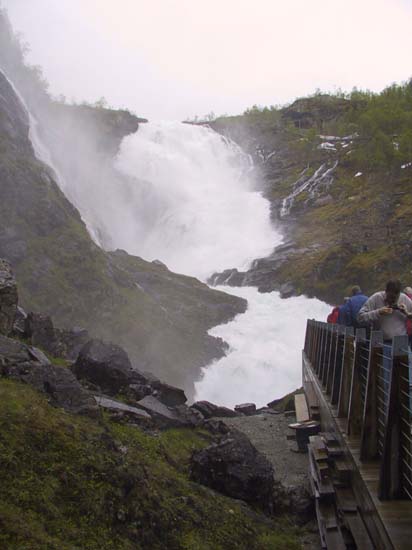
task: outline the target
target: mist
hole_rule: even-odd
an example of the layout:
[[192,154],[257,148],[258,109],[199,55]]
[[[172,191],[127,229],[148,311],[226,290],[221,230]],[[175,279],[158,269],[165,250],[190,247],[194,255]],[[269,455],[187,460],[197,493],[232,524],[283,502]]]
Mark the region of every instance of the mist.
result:
[[411,75],[410,67],[412,4],[409,0],[349,0],[345,2],[318,0],[294,0],[287,2],[258,0],[252,5],[244,0],[209,1],[165,0],[161,2],[126,0],[59,0],[3,0],[13,25],[30,45],[29,63],[41,65],[50,84],[50,92],[56,96],[63,94],[67,99],[95,101],[104,95],[113,107],[127,107],[151,119],[182,119],[212,112],[235,114],[254,104],[268,105],[289,102],[298,96],[310,94],[319,88],[330,92],[339,88],[350,90],[355,86],[378,91],[394,81],[404,81]]

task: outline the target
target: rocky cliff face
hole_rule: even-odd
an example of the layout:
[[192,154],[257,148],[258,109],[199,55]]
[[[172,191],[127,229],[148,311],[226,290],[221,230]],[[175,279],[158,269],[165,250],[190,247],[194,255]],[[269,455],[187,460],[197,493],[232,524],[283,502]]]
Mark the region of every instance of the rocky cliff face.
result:
[[[412,163],[406,162],[411,141],[401,137],[397,115],[394,109],[374,104],[374,100],[320,96],[300,100],[282,110],[251,110],[242,116],[222,118],[211,124],[213,128],[237,142],[253,156],[257,170],[265,183],[265,195],[271,202],[273,219],[285,235],[285,242],[268,258],[257,260],[249,273],[240,274],[230,270],[214,278],[214,282],[257,285],[261,291],[281,290],[285,296],[303,293],[338,304],[353,284],[360,284],[367,294],[381,288],[389,277],[401,278],[405,285],[410,284],[412,256],[411,239],[412,234],[410,186],[412,179]],[[392,100],[398,110],[405,108],[404,121],[411,103],[409,87],[405,86],[398,91],[400,101]],[[379,125],[387,129],[384,137]],[[407,143],[402,152],[402,139]]]
[[[0,256],[11,262],[20,284],[21,304],[28,310],[41,311],[53,316],[59,326],[83,326],[95,336],[116,342],[125,347],[136,364],[159,375],[167,381],[185,388],[189,395],[193,395],[193,383],[199,375],[200,367],[223,353],[224,343],[207,335],[207,330],[245,310],[246,305],[243,300],[212,290],[195,279],[172,273],[163,266],[130,256],[123,252],[105,252],[92,241],[78,212],[67,199],[57,185],[53,171],[35,157],[28,135],[29,122],[27,113],[4,75],[0,74]],[[89,145],[88,154],[103,155],[115,151],[122,136],[136,128],[138,120],[133,116],[100,109],[95,111],[81,108],[70,118],[71,108],[53,106],[49,122],[59,119],[55,127],[60,133],[71,119],[72,128],[84,127],[81,139],[91,142],[97,127],[102,133],[100,144]]]

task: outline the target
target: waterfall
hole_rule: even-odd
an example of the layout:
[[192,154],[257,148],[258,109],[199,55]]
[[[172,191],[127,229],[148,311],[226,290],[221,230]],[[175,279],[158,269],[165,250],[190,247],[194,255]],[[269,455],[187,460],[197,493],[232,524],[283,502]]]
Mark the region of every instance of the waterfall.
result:
[[203,279],[215,272],[231,267],[246,269],[255,258],[268,255],[283,238],[270,223],[270,206],[257,189],[251,174],[251,159],[238,146],[206,127],[171,122],[165,123],[150,123],[141,126],[138,132],[124,139],[116,163],[117,169],[136,180],[129,188],[129,202],[121,208],[118,214],[124,221],[124,229],[115,241],[115,245],[148,259],[160,258],[172,270],[193,275]]
[[[69,165],[77,158],[75,177],[57,168],[39,132],[37,122],[26,107],[30,120],[30,136],[37,158],[53,169],[57,182],[70,201],[78,208],[94,241],[107,248],[120,248],[149,260],[160,259],[173,270],[204,279],[214,272],[229,268],[246,269],[255,258],[264,257],[282,242],[282,236],[270,222],[270,204],[262,195],[253,177],[251,159],[234,144],[208,128],[177,123],[160,123],[141,125],[137,133],[124,138],[119,153],[110,170],[86,162],[84,157],[76,157],[76,147],[64,153],[71,155]],[[303,297],[281,300],[278,292],[259,294],[256,289],[224,287],[223,290],[248,299],[248,310],[228,324],[212,328],[211,334],[224,338],[231,346],[227,356],[204,368],[202,378],[196,385],[197,398],[207,399],[230,406],[243,401],[254,401],[259,406],[301,385],[300,350],[303,344],[305,317],[325,318],[329,307],[320,302]],[[60,158],[56,158],[57,166],[66,166]]]

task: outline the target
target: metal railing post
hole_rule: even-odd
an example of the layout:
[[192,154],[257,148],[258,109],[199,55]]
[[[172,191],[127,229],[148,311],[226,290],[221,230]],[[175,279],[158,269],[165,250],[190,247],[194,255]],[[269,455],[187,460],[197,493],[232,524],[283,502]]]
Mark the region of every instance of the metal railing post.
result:
[[354,331],[353,327],[346,327],[345,331],[342,368],[342,374],[340,384],[338,403],[338,417],[347,418],[349,410],[350,393],[352,376],[354,351]]
[[[402,406],[403,400],[402,393],[405,389],[405,384],[401,379],[401,364],[404,363],[408,364],[408,337],[406,336],[395,336],[393,340],[392,353],[392,366],[390,374],[389,398],[380,473],[379,486],[379,498],[383,500],[404,498],[404,493],[402,485],[402,480],[404,472],[404,465],[403,460],[405,453],[402,444]],[[407,394],[409,397],[409,389],[407,386]]]
[[369,357],[366,390],[361,435],[360,459],[364,460],[376,458],[378,454],[378,421],[377,382],[379,359],[379,354],[382,355],[383,351],[383,336],[381,331],[373,331],[370,338]]
[[361,431],[362,416],[362,399],[361,392],[362,388],[361,377],[361,363],[362,359],[361,355],[362,349],[362,343],[364,343],[366,339],[366,329],[356,329],[355,345],[354,358],[352,372],[352,377],[350,394],[348,416],[348,422],[347,431],[348,435],[360,435]]

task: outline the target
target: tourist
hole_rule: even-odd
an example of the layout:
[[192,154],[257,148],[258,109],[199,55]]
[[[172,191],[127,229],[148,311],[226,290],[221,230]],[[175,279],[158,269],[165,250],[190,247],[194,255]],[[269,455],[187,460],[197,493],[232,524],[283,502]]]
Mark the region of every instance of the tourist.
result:
[[346,320],[347,315],[345,307],[347,303],[350,299],[350,297],[346,297],[345,296],[343,305],[339,306],[338,313],[338,318],[337,323],[341,325],[346,325],[347,323],[347,318]]
[[351,290],[351,297],[347,299],[341,311],[342,320],[342,324],[354,327],[355,330],[362,327],[368,327],[370,323],[360,323],[357,318],[358,314],[362,307],[365,303],[367,301],[368,297],[362,293],[361,289],[358,285],[354,285]]
[[386,390],[388,390],[392,360],[392,340],[394,336],[407,335],[407,320],[412,318],[412,300],[405,294],[401,292],[401,284],[399,280],[391,280],[387,282],[385,291],[380,291],[372,295],[364,304],[360,310],[357,319],[358,323],[372,323],[374,328],[383,332],[383,377],[385,381]]
[[342,306],[334,306],[332,310],[327,317],[327,323],[336,324],[338,323],[339,312],[339,308]]
[[[409,340],[409,345],[411,349],[412,347],[412,320],[408,318],[407,323],[407,332]],[[410,287],[406,287],[403,292],[412,300],[412,288]]]

